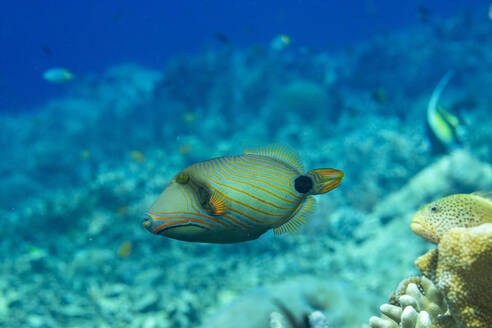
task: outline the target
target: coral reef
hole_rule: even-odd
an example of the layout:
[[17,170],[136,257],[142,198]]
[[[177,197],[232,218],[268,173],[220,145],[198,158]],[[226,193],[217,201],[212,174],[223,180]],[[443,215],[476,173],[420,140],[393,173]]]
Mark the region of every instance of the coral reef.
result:
[[454,228],[444,235],[438,245],[437,250],[432,250],[417,260],[417,265],[424,275],[428,275],[444,293],[452,316],[466,328],[484,328],[492,326],[492,296],[489,292],[492,288],[492,235],[492,224],[487,223],[473,228]]
[[402,281],[390,297],[388,304],[383,304],[380,308],[382,315],[381,317],[370,317],[370,327],[375,328],[419,328],[428,327],[432,324],[444,327],[440,322],[448,322],[442,318],[447,313],[447,306],[444,297],[437,287],[427,277],[409,277]]

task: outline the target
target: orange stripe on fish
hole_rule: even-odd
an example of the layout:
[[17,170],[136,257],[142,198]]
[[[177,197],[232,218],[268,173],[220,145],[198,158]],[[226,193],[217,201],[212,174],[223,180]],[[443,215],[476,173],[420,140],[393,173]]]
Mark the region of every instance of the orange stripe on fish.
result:
[[285,172],[279,172],[275,170],[275,169],[268,166],[267,166],[252,162],[248,162],[245,158],[244,156],[238,156],[238,160],[237,158],[238,163],[241,163],[247,165],[253,165],[257,166],[261,168],[271,169],[277,172],[277,174],[274,173],[270,171],[266,171],[258,169],[257,168],[258,171],[270,174],[278,178],[289,179],[282,175]]
[[[278,216],[280,217],[285,215],[279,214],[275,214],[266,212],[248,205],[236,199],[226,196],[220,192],[215,188],[209,185],[208,185],[213,191],[220,194],[225,198],[231,201],[241,205],[254,211],[270,216]],[[233,187],[220,183],[209,178],[211,180],[216,184],[236,191],[248,196],[259,201],[264,202],[263,200],[248,193]],[[202,177],[202,179],[205,179],[202,173],[197,171],[195,167],[192,167],[192,171],[194,175]],[[201,180],[202,183],[205,183],[204,180]],[[276,207],[280,210],[282,208]],[[269,204],[267,203],[265,202],[265,204]]]
[[167,226],[179,224],[184,223],[188,223],[189,221],[188,217],[187,219],[186,217],[185,220],[178,221],[174,222],[169,222],[161,224],[156,227],[152,230],[153,235],[154,234],[161,229]]
[[[300,197],[296,195],[288,190],[274,185],[266,181],[252,177],[246,177],[250,180],[258,182],[265,184],[270,187],[288,194],[294,197],[296,200],[289,200],[282,197],[258,186],[241,181],[241,183],[245,183],[272,195],[273,196],[283,201],[293,204],[298,204]],[[240,171],[235,167],[230,164],[231,159],[225,158],[224,164],[228,166],[231,169],[244,174],[249,174],[253,175],[254,173]],[[244,178],[244,176],[237,175],[229,171],[228,171],[231,176],[239,177]],[[289,185],[292,183],[289,179]],[[261,176],[256,174],[255,174],[255,176]]]
[[228,224],[214,217],[192,212],[157,212],[147,211],[148,214],[154,219],[160,220],[176,218],[178,216],[169,216],[171,217],[159,216],[154,215],[152,214],[171,215],[175,215],[180,214],[186,217],[193,216],[197,216],[202,217],[206,219],[211,220],[226,227],[228,226]]
[[238,210],[233,208],[230,208],[229,210],[243,217],[259,224],[263,224],[264,226],[264,222],[261,221],[254,218],[250,216],[245,214]]
[[254,229],[254,227],[247,226],[247,225],[243,223],[229,215],[224,215],[223,217],[227,218],[229,220],[246,229]]
[[[244,184],[256,189],[260,190],[280,200],[291,203],[292,204],[296,204],[299,202],[291,201],[287,200],[279,196],[278,195],[258,186],[244,181],[233,179],[225,175],[225,179],[234,182],[241,184]],[[233,173],[226,168],[225,167],[223,163],[219,162],[218,165],[225,171],[230,175],[236,177],[243,178],[243,176],[237,175]],[[249,179],[255,181],[260,181],[253,178]],[[280,209],[284,209],[286,208],[282,208],[276,207]]]
[[286,174],[290,176],[298,175],[298,172],[292,172],[293,168],[287,168],[285,163],[275,158],[266,157],[261,155],[248,154],[246,155],[239,155],[243,160],[252,162],[256,165],[260,165],[273,170],[279,173]]

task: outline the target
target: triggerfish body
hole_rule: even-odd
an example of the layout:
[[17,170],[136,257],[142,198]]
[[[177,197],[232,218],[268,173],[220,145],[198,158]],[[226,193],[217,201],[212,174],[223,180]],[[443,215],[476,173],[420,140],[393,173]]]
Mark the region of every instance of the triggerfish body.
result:
[[449,71],[443,76],[434,90],[428,103],[426,126],[430,141],[434,152],[441,153],[451,150],[460,146],[463,133],[463,129],[458,118],[454,115],[445,110],[438,105],[440,97],[445,87],[454,74],[454,71]]
[[492,194],[482,193],[474,193],[470,194],[456,194],[445,197],[435,201],[421,208],[412,218],[410,227],[416,234],[433,243],[438,244],[443,235],[453,228],[460,227],[472,227],[487,223],[492,223]]
[[44,72],[43,77],[46,80],[50,82],[57,83],[63,83],[71,81],[74,77],[74,76],[71,72],[64,68],[53,68]]
[[343,172],[333,169],[317,169],[306,172],[296,152],[284,145],[272,145],[244,152],[246,154],[217,158],[193,164],[183,169],[176,175],[147,212],[143,220],[143,226],[152,233],[184,241],[216,243],[233,243],[256,239],[272,227],[275,234],[297,231],[306,218],[314,209],[314,199],[312,195],[323,194],[335,188],[341,183]]

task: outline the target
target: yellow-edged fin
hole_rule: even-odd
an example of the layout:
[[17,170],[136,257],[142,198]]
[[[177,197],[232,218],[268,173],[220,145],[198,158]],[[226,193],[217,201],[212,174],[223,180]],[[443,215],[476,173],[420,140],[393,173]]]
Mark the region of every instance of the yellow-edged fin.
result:
[[293,233],[298,231],[300,229],[301,225],[305,223],[308,216],[314,212],[316,203],[314,198],[308,195],[304,200],[299,206],[292,214],[291,216],[285,223],[278,227],[273,229],[275,235],[278,235],[287,232]]
[[227,206],[225,198],[217,192],[213,192],[210,197],[209,203],[210,209],[210,213],[213,215],[224,215],[227,211]]
[[271,157],[284,162],[288,164],[299,171],[300,173],[304,173],[304,166],[301,160],[297,151],[286,145],[278,144],[269,145],[255,149],[248,149],[243,152],[246,154],[254,154],[258,155]]

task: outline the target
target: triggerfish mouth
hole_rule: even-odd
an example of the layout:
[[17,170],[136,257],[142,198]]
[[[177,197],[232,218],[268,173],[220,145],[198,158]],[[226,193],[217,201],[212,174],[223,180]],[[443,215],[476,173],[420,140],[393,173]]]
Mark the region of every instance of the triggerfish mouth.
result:
[[175,176],[146,213],[142,224],[151,233],[185,241],[212,243],[233,243],[256,239],[270,228],[276,234],[297,231],[315,207],[313,195],[326,193],[340,185],[344,173],[338,170],[329,168],[317,169],[305,172],[303,165],[296,152],[284,145],[272,145],[248,151],[241,155],[221,157],[193,164],[183,169]]

